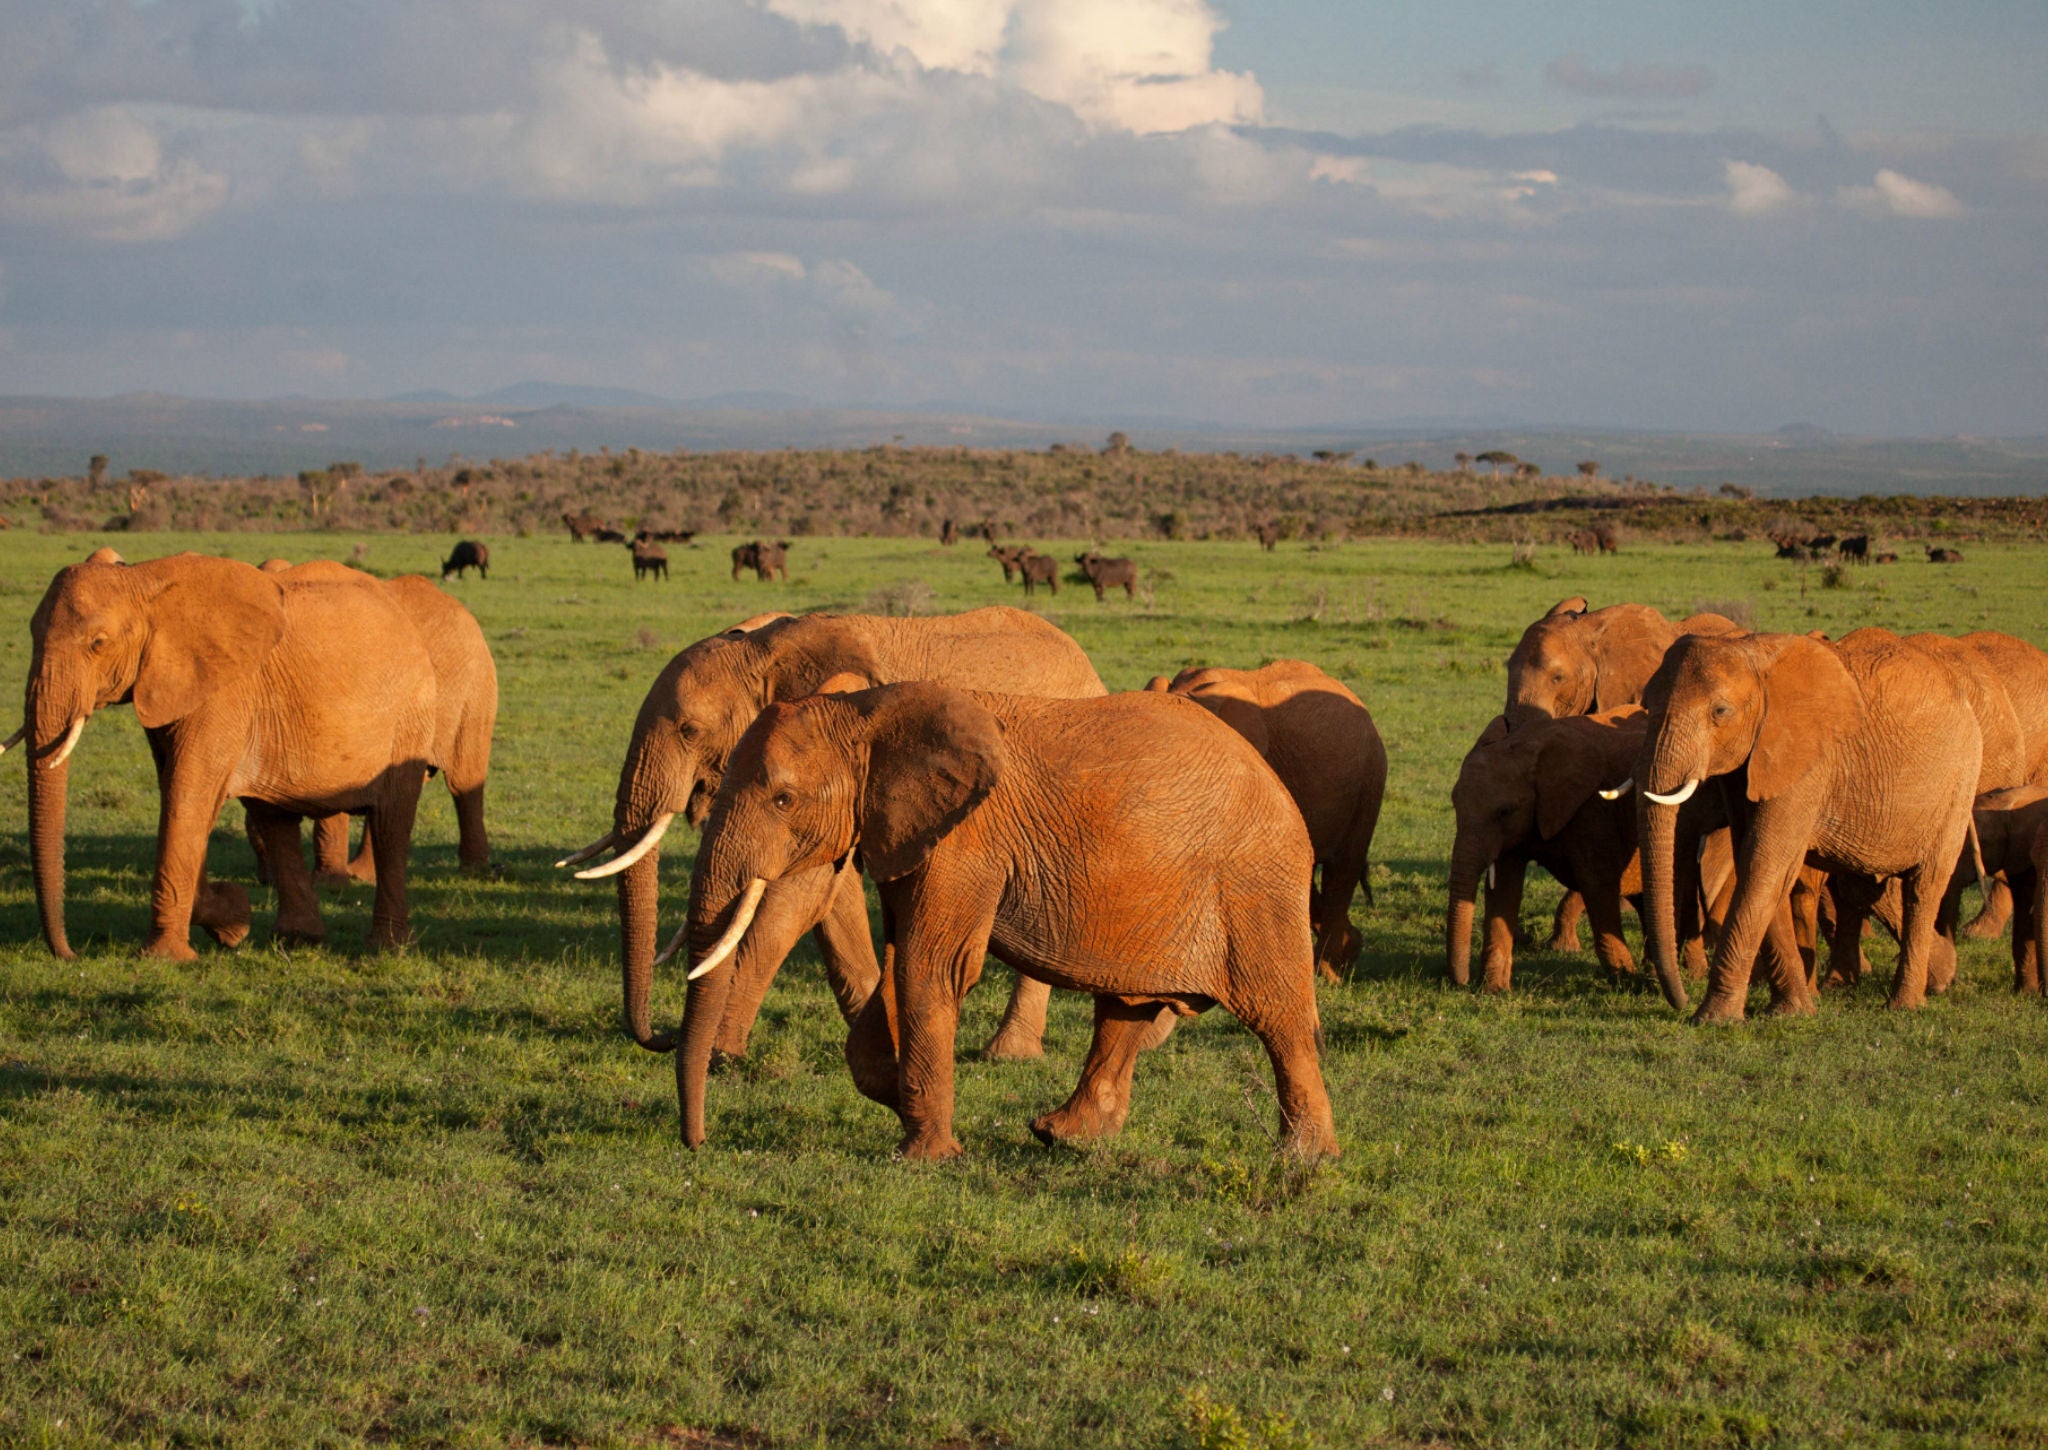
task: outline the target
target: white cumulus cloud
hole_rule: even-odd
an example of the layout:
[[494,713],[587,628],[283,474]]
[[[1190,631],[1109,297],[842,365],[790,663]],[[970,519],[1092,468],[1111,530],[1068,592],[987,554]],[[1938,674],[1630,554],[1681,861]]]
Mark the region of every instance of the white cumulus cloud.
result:
[[1783,176],[1768,167],[1730,159],[1724,163],[1724,176],[1728,191],[1728,206],[1739,215],[1761,215],[1779,210],[1799,199],[1797,194]]
[[103,107],[72,113],[39,130],[0,136],[0,156],[40,158],[43,169],[18,171],[16,180],[0,185],[0,219],[74,231],[93,240],[120,242],[160,241],[183,234],[226,202],[230,189],[227,177],[207,170],[190,158],[167,159],[156,131],[133,113],[121,107]]
[[1877,171],[1872,187],[1843,187],[1837,195],[1844,205],[1870,214],[1919,219],[1945,219],[1963,216],[1965,208],[1953,192],[1940,185],[1918,181],[1891,169]]

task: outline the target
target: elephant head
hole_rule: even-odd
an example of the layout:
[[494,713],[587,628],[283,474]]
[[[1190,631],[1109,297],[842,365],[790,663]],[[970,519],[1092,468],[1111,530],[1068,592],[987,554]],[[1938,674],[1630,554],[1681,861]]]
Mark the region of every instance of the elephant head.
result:
[[1675,625],[1647,605],[1620,604],[1589,612],[1586,599],[1577,597],[1561,601],[1525,631],[1509,659],[1505,716],[1511,729],[1537,718],[1560,718],[1605,710],[1640,700],[1643,689],[1676,637],[1691,633],[1725,634],[1738,632],[1738,625],[1718,614],[1698,614]]
[[572,865],[614,847],[614,859],[578,873],[583,878],[618,876],[622,951],[622,984],[626,1030],[637,1044],[652,1051],[674,1051],[676,1038],[651,1028],[649,998],[657,942],[658,844],[678,814],[695,826],[706,822],[733,749],[767,704],[811,695],[823,687],[860,688],[875,682],[881,673],[866,642],[832,618],[771,615],[755,628],[753,620],[690,646],[667,664],[645,697],[634,726],[617,787],[612,832],[557,864]]
[[1623,786],[1640,738],[1642,711],[1628,708],[1595,718],[1539,722],[1510,734],[1506,717],[1495,717],[1466,756],[1451,794],[1457,828],[1451,858],[1446,922],[1446,962],[1451,979],[1462,986],[1469,981],[1470,944],[1479,879],[1492,877],[1494,864],[1502,854],[1528,842],[1553,839],[1596,792]]
[[[911,683],[769,705],[734,749],[693,869],[688,921],[670,951],[687,943],[692,987],[686,1005],[677,1064],[684,1139],[693,1148],[704,1140],[702,1079],[733,959],[754,921],[769,884],[796,873],[834,865],[843,870],[856,850],[861,865],[877,882],[890,882],[921,868],[937,844],[972,813],[994,787],[1006,764],[1001,726],[987,709],[963,692],[928,683]],[[877,991],[872,1010],[887,1013],[887,991]],[[849,1040],[849,1060],[863,1050]],[[854,1063],[857,1075],[874,1066]]]
[[1832,645],[1801,635],[1755,634],[1720,637],[1685,635],[1672,646],[1646,689],[1647,729],[1635,769],[1644,883],[1645,926],[1666,998],[1676,1007],[1685,1005],[1676,949],[1673,860],[1678,810],[1707,780],[1741,774],[1739,787],[1751,803],[1763,803],[1790,792],[1823,766],[1865,721],[1862,694]]
[[31,620],[32,657],[26,688],[24,732],[29,745],[29,812],[33,874],[44,938],[57,957],[73,959],[65,932],[63,839],[68,789],[68,760],[90,715],[102,707],[132,701],[137,719],[147,729],[163,728],[203,708],[224,690],[254,676],[286,627],[281,590],[275,579],[244,563],[189,553],[130,566],[108,549],[57,573]]

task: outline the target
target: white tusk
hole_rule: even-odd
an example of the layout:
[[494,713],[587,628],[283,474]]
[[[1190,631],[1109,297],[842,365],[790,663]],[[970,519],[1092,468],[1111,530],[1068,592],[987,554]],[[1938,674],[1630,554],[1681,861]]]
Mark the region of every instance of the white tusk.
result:
[[28,728],[25,723],[3,742],[0,742],[0,754],[21,743],[25,736]]
[[45,764],[45,769],[54,769],[63,764],[73,751],[82,733],[86,717],[81,716],[74,720],[62,742],[54,754]]
[[755,877],[736,910],[733,921],[725,933],[702,960],[691,968],[687,980],[695,980],[719,967],[739,945],[757,910],[768,883],[765,878]]
[[1616,800],[1630,791],[1633,786],[1632,776],[1612,790],[1601,790],[1597,793],[1602,799],[1610,801]]
[[684,943],[688,930],[687,921],[674,935],[668,944],[653,960],[651,964],[654,968],[664,966]]
[[614,830],[598,840],[560,860],[555,863],[556,868],[564,868],[589,859],[612,845],[618,837],[618,832]]
[[1487,869],[1486,878],[1486,883],[1489,891],[1494,889],[1496,881],[1496,863],[1490,862]]
[[1645,789],[1643,793],[1646,799],[1659,805],[1674,806],[1682,804],[1690,799],[1700,784],[1699,777],[1688,780],[1682,789],[1670,795],[1660,795]]
[[622,872],[636,863],[658,844],[674,817],[674,812],[660,815],[633,847],[606,863],[575,873],[578,879],[599,879]]

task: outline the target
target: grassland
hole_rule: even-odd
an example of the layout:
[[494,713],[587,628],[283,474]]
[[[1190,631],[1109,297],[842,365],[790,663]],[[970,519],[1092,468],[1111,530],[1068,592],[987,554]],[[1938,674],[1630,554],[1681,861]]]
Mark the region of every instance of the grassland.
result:
[[[727,581],[722,539],[675,551],[671,583],[634,585],[621,549],[494,539],[493,578],[456,586],[494,644],[504,692],[489,810],[504,880],[457,877],[452,810],[431,786],[413,859],[417,951],[367,958],[368,892],[329,897],[330,947],[286,953],[255,942],[181,966],[138,961],[156,812],[147,750],[127,710],[94,720],[73,769],[70,919],[78,963],[51,960],[36,935],[18,788],[7,790],[0,875],[0,1441],[13,1444],[1322,1445],[2040,1444],[2048,1435],[2047,1010],[2009,995],[2003,944],[1968,945],[1956,994],[1910,1017],[1884,1013],[1880,985],[1826,999],[1818,1019],[1697,1031],[1648,994],[1608,988],[1588,957],[1524,954],[1512,997],[1484,1000],[1440,980],[1448,783],[1502,693],[1501,663],[1524,622],[1562,596],[1747,610],[1760,628],[2002,628],[2048,640],[2041,549],[1975,546],[1962,566],[1852,570],[1841,588],[1733,545],[1668,546],[1511,569],[1501,545],[1160,543],[1132,547],[1153,587],[1134,604],[1067,586],[1043,610],[1084,643],[1113,688],[1189,663],[1314,659],[1360,692],[1386,734],[1393,766],[1358,974],[1320,995],[1343,1159],[1311,1177],[1289,1173],[1271,1152],[1268,1071],[1250,1035],[1212,1013],[1142,1063],[1129,1127],[1099,1151],[1044,1150],[1024,1124],[1069,1089],[1088,1033],[1085,1002],[1058,1002],[1043,1063],[960,1068],[961,1162],[925,1170],[890,1161],[894,1118],[855,1095],[838,1060],[839,1025],[807,945],[772,992],[749,1058],[714,1080],[708,1148],[678,1147],[669,1067],[619,1037],[612,893],[553,872],[551,859],[605,829],[616,766],[638,698],[673,648],[768,606],[948,610],[1012,598],[991,560],[917,540],[804,540],[786,586]],[[51,573],[99,540],[13,534],[0,543],[0,675],[23,677],[29,616]],[[154,535],[126,551],[348,557],[351,536]],[[370,566],[432,568],[449,540],[376,536]],[[215,835],[213,870],[251,879],[233,805]],[[962,1051],[986,1037],[1003,995],[996,980],[971,997]],[[663,870],[678,913],[691,844],[682,839]]]

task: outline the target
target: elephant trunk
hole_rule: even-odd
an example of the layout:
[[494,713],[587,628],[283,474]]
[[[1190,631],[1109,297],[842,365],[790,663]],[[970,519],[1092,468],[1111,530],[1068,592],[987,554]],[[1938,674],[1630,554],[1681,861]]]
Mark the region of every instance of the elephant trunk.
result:
[[65,926],[65,834],[68,799],[69,756],[88,711],[67,709],[55,702],[55,690],[31,687],[26,710],[28,749],[25,754],[32,873],[43,936],[52,954],[63,960],[76,960],[68,941]]
[[621,933],[623,1010],[627,1034],[641,1047],[654,1052],[674,1051],[677,1040],[673,1034],[655,1033],[651,1027],[650,994],[656,944],[659,897],[659,850],[649,852],[617,877]]
[[704,1108],[708,1073],[716,1042],[737,973],[732,969],[714,971],[689,982],[682,1029],[675,1065],[682,1138],[685,1146],[694,1149],[705,1143]]
[[1679,808],[1675,805],[1659,805],[1644,798],[1638,803],[1645,934],[1663,994],[1670,1005],[1683,1010],[1689,1002],[1682,980],[1674,911],[1677,868],[1675,846]]
[[682,936],[691,968],[676,1068],[681,1127],[684,1144],[694,1149],[705,1141],[703,1111],[709,1067],[740,970],[740,946],[769,884],[751,872],[736,868],[715,824],[706,830],[692,877],[690,905]]
[[1487,864],[1484,849],[1462,831],[1455,842],[1450,866],[1448,903],[1445,923],[1446,961],[1450,981],[1462,986],[1468,985],[1472,933],[1479,880]]

